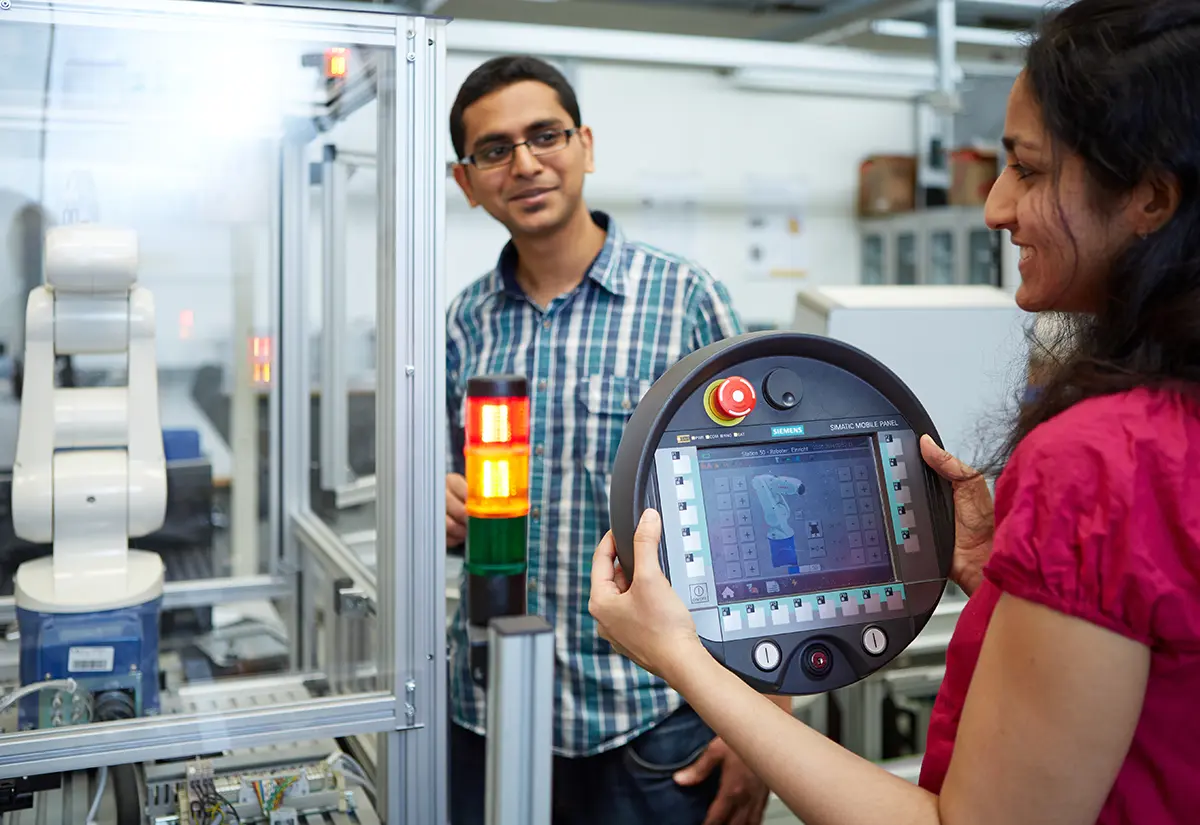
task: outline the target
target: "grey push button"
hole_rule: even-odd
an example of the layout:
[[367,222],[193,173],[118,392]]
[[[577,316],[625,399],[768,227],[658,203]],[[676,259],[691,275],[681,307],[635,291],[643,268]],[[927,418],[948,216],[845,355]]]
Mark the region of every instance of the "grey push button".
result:
[[883,630],[874,626],[869,626],[863,631],[862,638],[862,644],[865,651],[874,656],[880,655],[886,650],[887,644],[887,637]]
[[769,640],[763,640],[756,645],[753,651],[753,658],[756,665],[760,670],[767,672],[775,670],[779,665],[781,661],[781,651],[777,644]]

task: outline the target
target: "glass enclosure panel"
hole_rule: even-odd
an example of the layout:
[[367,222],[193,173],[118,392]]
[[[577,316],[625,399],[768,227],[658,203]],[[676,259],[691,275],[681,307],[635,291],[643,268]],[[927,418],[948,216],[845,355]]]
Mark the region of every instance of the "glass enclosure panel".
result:
[[369,105],[307,148],[311,173],[310,232],[305,264],[309,321],[313,326],[309,341],[313,389],[310,408],[313,484],[310,493],[311,507],[370,570],[376,567],[375,473],[376,469],[376,272],[378,196],[375,105]]
[[[111,714],[139,717],[216,713],[376,689],[373,612],[351,596],[337,600],[335,564],[318,599],[301,604],[295,576],[306,548],[297,549],[279,467],[306,474],[303,456],[283,454],[281,358],[308,359],[314,456],[318,460],[323,390],[333,379],[344,412],[342,484],[374,473],[374,351],[376,252],[381,237],[397,235],[394,214],[381,229],[376,216],[376,175],[394,175],[395,146],[380,142],[377,90],[395,90],[394,16],[197,3],[129,2],[138,14],[102,8],[37,17],[12,11],[0,21],[0,51],[11,65],[0,79],[0,359],[0,622],[0,697],[20,685],[32,686],[28,697],[0,711],[0,728],[88,736],[86,723]],[[164,451],[166,504],[159,524],[132,539],[123,569],[105,565],[115,545],[102,539],[108,521],[97,516],[95,538],[77,523],[70,558],[60,521],[45,535],[28,527],[40,519],[37,500],[12,491],[26,484],[15,456],[47,415],[51,420],[45,454],[21,453],[58,467],[65,449],[100,451],[124,467],[135,450]],[[103,325],[116,312],[122,331],[136,328],[124,319],[145,297],[153,301],[153,358],[136,356]],[[280,305],[288,243],[306,247],[298,274],[312,289],[302,313],[291,318]],[[27,340],[26,304],[55,306],[58,342],[45,353]],[[328,144],[358,156],[337,162],[340,220],[327,220],[320,173]],[[303,654],[328,638],[355,658],[354,678],[331,679],[320,659]],[[325,244],[340,244],[341,293],[323,293],[321,262]],[[394,706],[380,699],[391,725],[370,704],[355,706],[368,730],[395,729]],[[63,586],[81,570],[113,585],[101,597]],[[322,338],[334,318],[338,367],[321,369]],[[288,153],[305,161],[303,192],[286,186]],[[320,460],[312,462],[312,505],[333,488],[320,478]],[[76,387],[73,418],[50,396]],[[285,229],[291,215],[304,215],[298,245]],[[87,476],[73,486],[56,480],[55,495],[92,483]],[[288,335],[308,343],[291,353],[280,347]],[[89,505],[105,508],[110,499],[83,490]],[[353,512],[364,527],[374,527],[370,507]],[[90,287],[103,283],[113,290],[105,304]],[[165,589],[153,581],[158,560],[165,569]],[[330,706],[324,724],[337,720],[344,706]],[[111,266],[96,268],[106,243]],[[153,423],[140,429],[124,423],[126,417]],[[317,723],[296,710],[295,725]],[[157,381],[157,398],[147,388],[146,375]],[[38,378],[53,371],[57,389]],[[80,319],[66,334],[61,319]],[[94,510],[73,510],[85,521]]]
[[864,235],[862,242],[862,283],[870,285],[883,284],[885,280],[884,244],[882,235],[876,234]]
[[896,234],[896,284],[909,285],[917,283],[918,266],[917,251],[917,239],[915,233],[906,231]]
[[997,234],[987,229],[976,229],[969,232],[968,243],[968,284],[999,285],[996,240]]
[[946,230],[940,230],[929,233],[929,270],[928,283],[935,284],[953,284],[955,280],[955,238],[953,232]]

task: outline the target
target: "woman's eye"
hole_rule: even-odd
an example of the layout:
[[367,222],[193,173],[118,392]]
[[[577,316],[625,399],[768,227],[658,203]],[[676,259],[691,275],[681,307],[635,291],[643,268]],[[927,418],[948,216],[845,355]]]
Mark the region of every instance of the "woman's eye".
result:
[[1022,180],[1033,174],[1033,172],[1019,163],[1015,163],[1008,166],[1015,171],[1019,179]]

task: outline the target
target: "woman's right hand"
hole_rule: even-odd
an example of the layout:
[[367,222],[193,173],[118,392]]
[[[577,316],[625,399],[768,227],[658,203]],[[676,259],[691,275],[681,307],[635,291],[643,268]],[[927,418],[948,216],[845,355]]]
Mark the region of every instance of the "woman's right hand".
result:
[[950,577],[969,597],[982,581],[982,571],[991,554],[995,526],[993,500],[985,479],[981,474],[938,446],[929,435],[923,435],[920,442],[922,456],[929,466],[952,485],[955,513],[955,542]]

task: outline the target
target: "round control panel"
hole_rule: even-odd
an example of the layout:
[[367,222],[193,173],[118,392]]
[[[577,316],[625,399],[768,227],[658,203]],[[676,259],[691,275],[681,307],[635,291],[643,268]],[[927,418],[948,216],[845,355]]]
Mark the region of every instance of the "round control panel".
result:
[[949,570],[953,545],[953,513],[950,486],[923,463],[918,443],[923,434],[940,439],[923,406],[895,374],[860,350],[828,338],[773,332],[742,335],[693,352],[665,373],[644,396],[627,425],[616,457],[610,491],[612,529],[622,567],[635,576],[631,537],[645,508],[662,513],[663,535],[658,562],[690,611],[702,642],[717,659],[761,692],[797,695],[830,691],[853,683],[889,663],[916,638],[940,600]]

